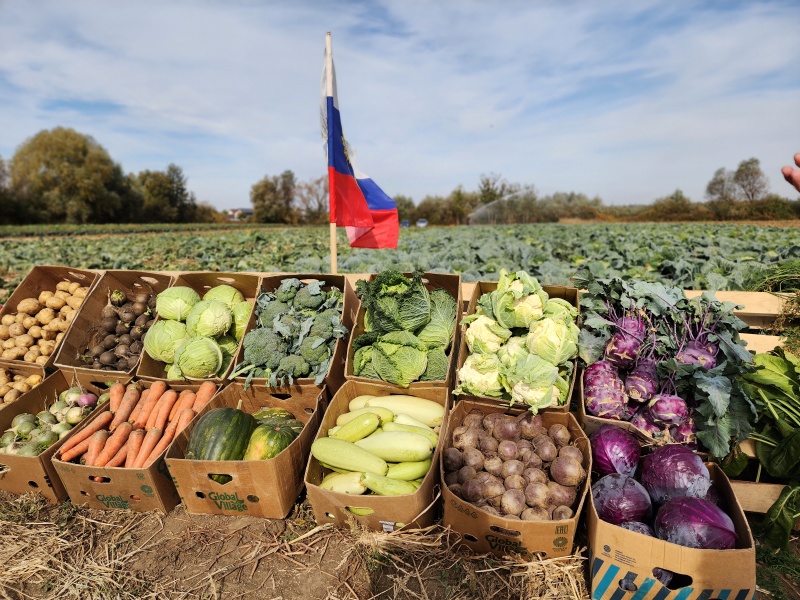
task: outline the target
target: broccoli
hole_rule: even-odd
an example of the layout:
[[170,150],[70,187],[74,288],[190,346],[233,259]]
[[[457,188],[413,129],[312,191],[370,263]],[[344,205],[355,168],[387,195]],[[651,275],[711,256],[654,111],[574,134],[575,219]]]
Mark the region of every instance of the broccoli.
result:
[[287,376],[291,378],[298,378],[307,376],[310,372],[311,368],[309,364],[301,356],[295,355],[289,355],[282,358],[276,371],[276,376]]
[[320,337],[324,339],[330,339],[333,335],[334,324],[338,324],[340,321],[340,313],[335,309],[328,309],[315,316],[313,324],[309,332],[309,336],[316,337]]
[[278,367],[280,360],[287,354],[288,346],[287,342],[269,328],[259,327],[247,333],[243,339],[244,355],[244,361],[250,364],[272,370]]
[[273,325],[274,317],[288,313],[289,313],[291,306],[284,302],[275,300],[266,304],[265,308],[259,313],[257,313],[259,325],[271,329]]
[[306,337],[299,346],[298,353],[312,366],[316,366],[322,363],[329,358],[331,353],[330,349],[323,338],[315,337]]
[[289,313],[290,314],[285,314],[279,317],[278,321],[274,323],[274,330],[285,338],[294,338],[298,336],[302,322],[297,315]]
[[281,281],[281,284],[275,292],[275,296],[278,301],[286,303],[292,302],[299,288],[301,288],[302,284],[300,280],[295,278],[288,278]]
[[308,309],[315,310],[321,306],[325,301],[327,297],[326,291],[322,290],[318,282],[311,283],[299,290],[292,301],[295,309],[300,310],[304,310]]

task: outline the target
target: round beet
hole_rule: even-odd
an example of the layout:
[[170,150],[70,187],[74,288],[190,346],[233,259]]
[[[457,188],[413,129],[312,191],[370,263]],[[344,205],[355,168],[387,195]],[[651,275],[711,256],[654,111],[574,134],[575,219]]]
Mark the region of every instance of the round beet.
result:
[[580,449],[575,446],[568,445],[560,448],[558,455],[559,457],[566,456],[570,457],[574,459],[580,463],[583,461],[583,454]]
[[517,445],[514,441],[508,440],[504,440],[499,443],[497,449],[498,456],[505,461],[516,460],[518,456],[518,449]]
[[472,503],[477,502],[482,498],[482,493],[484,485],[474,479],[470,479],[461,484],[462,496],[465,500]]
[[522,476],[530,483],[541,483],[545,484],[549,481],[547,474],[542,470],[538,468],[526,468],[523,472]]
[[488,472],[492,474],[497,476],[501,475],[503,466],[503,460],[498,456],[495,457],[487,458],[484,461],[483,468]]
[[514,460],[510,460],[504,462],[502,467],[501,474],[503,478],[507,477],[511,475],[521,475],[524,470],[524,465],[520,461]]
[[462,467],[464,463],[461,451],[454,447],[451,447],[446,449],[442,455],[443,466],[446,472],[456,471]]
[[524,491],[525,500],[528,506],[534,506],[545,507],[552,502],[549,488],[547,484],[539,482],[532,482],[527,485]]
[[573,487],[563,486],[553,481],[547,482],[547,484],[553,504],[557,506],[560,505],[572,506],[575,502],[577,495],[577,490]]
[[514,441],[520,438],[519,427],[515,419],[506,417],[496,422],[492,433],[493,436],[500,441],[507,440],[512,440]]
[[571,440],[571,436],[568,429],[564,425],[558,424],[553,424],[548,431],[548,435],[556,446],[563,446],[568,444]]
[[497,452],[498,447],[499,443],[495,438],[489,435],[484,432],[481,432],[484,434],[480,436],[479,449],[485,454],[491,452]]
[[466,482],[472,479],[476,476],[476,470],[472,467],[465,465],[458,472],[458,480],[462,485]]
[[572,487],[576,487],[584,480],[586,473],[580,462],[569,456],[559,456],[554,459],[550,466],[550,477],[557,483],[564,486]]
[[547,442],[536,446],[535,449],[535,453],[540,457],[543,462],[548,463],[553,461],[557,456],[558,452],[556,446],[551,442]]
[[548,510],[540,506],[533,506],[527,508],[522,512],[520,516],[521,520],[530,521],[545,521],[550,520]]
[[507,489],[515,489],[524,490],[528,483],[523,476],[519,475],[510,475],[504,479],[503,485]]
[[478,428],[482,429],[482,424],[484,416],[482,412],[478,409],[473,409],[464,418],[462,424],[463,425],[469,428]]
[[525,495],[521,490],[515,489],[510,489],[505,491],[501,499],[501,508],[507,515],[520,515],[526,507]]
[[574,511],[568,506],[560,505],[555,508],[551,516],[552,520],[564,520],[571,519],[574,515]]
[[474,468],[476,472],[483,470],[484,460],[484,456],[481,451],[475,448],[467,447],[462,454],[464,464],[468,465]]
[[444,474],[444,482],[448,487],[454,484],[458,484],[458,471],[451,471]]

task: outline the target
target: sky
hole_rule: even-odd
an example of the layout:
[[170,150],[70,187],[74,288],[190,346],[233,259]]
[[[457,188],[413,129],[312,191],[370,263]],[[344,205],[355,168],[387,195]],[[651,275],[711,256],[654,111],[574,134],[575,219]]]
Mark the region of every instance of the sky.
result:
[[127,173],[180,166],[195,197],[220,209],[250,207],[249,190],[259,179],[292,170],[300,182],[326,175],[326,160],[320,134],[320,92],[326,31],[330,31],[344,133],[360,168],[390,195],[404,194],[418,202],[428,195],[446,196],[457,187],[477,191],[481,175],[498,175],[510,183],[533,186],[540,195],[571,191],[601,198],[606,205],[649,203],[680,189],[693,201],[704,201],[705,187],[720,167],[733,172],[741,161],[757,157],[774,193],[796,197],[779,172],[800,149],[800,6],[796,0],[703,2],[648,0],[561,1],[373,0],[212,1],[146,0],[115,2],[88,0],[27,2],[0,0],[0,156],[9,160],[19,146],[39,131],[63,126],[93,137]]

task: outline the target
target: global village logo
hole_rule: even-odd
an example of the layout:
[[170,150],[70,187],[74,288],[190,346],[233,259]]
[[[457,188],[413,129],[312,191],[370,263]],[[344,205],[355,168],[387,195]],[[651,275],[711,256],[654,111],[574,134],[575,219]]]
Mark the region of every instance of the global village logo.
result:
[[216,507],[221,510],[232,510],[240,512],[247,511],[246,502],[238,497],[238,492],[233,494],[210,492],[207,497],[213,501]]

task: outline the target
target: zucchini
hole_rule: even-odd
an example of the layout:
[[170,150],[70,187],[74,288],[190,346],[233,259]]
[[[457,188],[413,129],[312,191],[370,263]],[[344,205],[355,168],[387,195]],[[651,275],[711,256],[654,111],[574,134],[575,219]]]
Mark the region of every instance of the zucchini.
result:
[[332,473],[326,476],[321,482],[319,487],[338,493],[350,495],[360,495],[366,493],[367,489],[365,485],[361,482],[361,472],[349,472],[347,473]]
[[406,425],[411,425],[419,427],[422,427],[433,430],[428,425],[404,413],[400,413],[395,416],[394,422]]
[[[355,446],[388,462],[414,462],[426,460],[431,457],[434,446],[429,439],[424,436],[415,433],[399,431],[389,432],[385,431],[355,442]],[[384,476],[386,471],[382,472],[364,468],[365,469],[350,469],[376,472]]]
[[361,482],[370,490],[376,494],[383,496],[395,496],[413,494],[418,489],[411,482],[404,481],[393,479],[370,472],[364,472],[361,476]]
[[418,426],[400,424],[395,422],[387,423],[383,426],[384,431],[402,431],[414,433],[424,436],[429,439],[434,446],[438,443],[438,434],[426,426],[424,427],[416,427]]
[[333,433],[329,433],[329,437],[343,440],[349,442],[355,442],[373,433],[379,426],[381,421],[377,414],[370,412],[366,412],[349,421],[340,427]]
[[368,400],[366,406],[373,407],[377,406],[389,409],[395,414],[402,413],[420,421],[430,427],[442,424],[445,410],[443,406],[433,401],[408,395],[394,395],[390,396],[376,397]]
[[360,395],[350,400],[348,408],[351,411],[362,408],[366,406],[366,402],[370,399],[376,397],[372,395]]
[[390,478],[407,481],[411,481],[422,478],[427,474],[431,466],[431,459],[427,459],[423,461],[411,462],[406,462],[390,464],[386,476]]
[[393,412],[388,409],[380,407],[366,407],[349,411],[338,416],[335,425],[342,426],[366,413],[376,414],[380,418],[381,422],[389,422],[394,420],[395,416]]
[[388,466],[384,460],[366,450],[352,443],[333,438],[319,438],[312,443],[311,454],[319,461],[332,467],[352,471],[370,471],[383,476],[387,472]]

